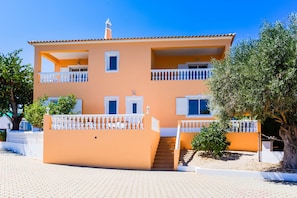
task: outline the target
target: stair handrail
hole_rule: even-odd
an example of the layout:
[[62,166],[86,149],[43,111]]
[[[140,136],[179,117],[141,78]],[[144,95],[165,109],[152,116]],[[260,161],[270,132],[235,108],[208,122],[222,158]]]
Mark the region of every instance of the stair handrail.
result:
[[178,150],[180,147],[180,135],[181,121],[178,121],[178,124],[176,137],[175,150]]

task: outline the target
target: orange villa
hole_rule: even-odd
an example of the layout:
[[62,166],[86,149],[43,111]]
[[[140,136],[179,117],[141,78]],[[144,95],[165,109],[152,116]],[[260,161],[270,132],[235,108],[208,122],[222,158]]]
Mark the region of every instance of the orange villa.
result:
[[[35,50],[34,83],[34,99],[46,95],[53,101],[59,97],[74,94],[77,98],[77,104],[74,111],[79,114],[71,115],[44,115],[44,147],[43,162],[48,163],[79,165],[114,168],[169,170],[177,169],[180,149],[191,149],[191,141],[194,135],[198,133],[202,126],[206,126],[216,118],[208,108],[209,98],[206,82],[212,74],[211,58],[222,59],[232,44],[235,34],[188,36],[149,37],[133,38],[112,38],[110,21],[106,20],[105,38],[99,39],[40,41],[30,41],[29,44],[33,45]],[[231,142],[230,149],[235,150],[259,151],[258,140],[260,129],[256,121],[232,121],[232,128],[227,137]],[[53,68],[52,72],[48,72],[49,68]]]

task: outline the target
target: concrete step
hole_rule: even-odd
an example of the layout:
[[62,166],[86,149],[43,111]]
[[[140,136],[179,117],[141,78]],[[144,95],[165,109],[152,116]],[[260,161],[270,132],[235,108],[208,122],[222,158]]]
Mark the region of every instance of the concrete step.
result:
[[161,137],[159,143],[155,157],[155,158],[152,170],[173,170],[174,166],[173,161],[174,163],[174,154],[175,142],[176,138],[174,137]]

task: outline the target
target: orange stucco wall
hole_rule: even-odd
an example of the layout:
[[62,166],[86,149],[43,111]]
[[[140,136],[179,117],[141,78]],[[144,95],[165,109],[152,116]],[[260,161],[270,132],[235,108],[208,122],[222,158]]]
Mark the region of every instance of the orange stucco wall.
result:
[[[251,133],[237,132],[235,133],[228,133],[226,134],[227,140],[231,143],[229,147],[228,146],[228,150],[239,151],[258,151],[258,149],[259,133]],[[180,142],[181,140],[180,147],[182,149],[192,149],[191,142],[194,137],[197,133],[185,133],[181,132],[180,137]]]
[[[154,50],[162,49],[181,48],[197,48],[220,47],[224,49],[229,49],[231,42],[231,36],[226,38],[191,40],[192,39],[178,40],[171,40],[145,41],[139,40],[136,42],[122,41],[102,41],[97,43],[55,44],[35,45],[34,90],[34,99],[46,95],[52,97],[64,96],[69,94],[73,94],[78,98],[82,99],[83,114],[101,114],[105,113],[104,100],[105,96],[119,96],[119,113],[122,114],[126,113],[126,105],[125,96],[132,96],[132,91],[137,96],[143,96],[143,110],[147,105],[151,107],[151,113],[160,119],[161,127],[177,127],[177,120],[188,119],[184,116],[177,116],[175,110],[177,97],[184,97],[190,95],[207,94],[208,91],[205,80],[154,81],[151,80],[151,69],[156,67],[171,66],[172,70],[179,63],[190,62],[194,60],[205,61],[210,61],[212,55],[196,57],[194,56],[170,57],[153,55]],[[79,51],[88,52],[88,60],[80,60],[84,63],[88,63],[88,82],[80,83],[45,83],[43,84],[38,81],[41,70],[41,58],[42,54],[50,52],[66,52]],[[105,71],[105,51],[119,51],[119,72],[111,72],[109,73]],[[63,67],[67,63],[76,63],[77,59],[73,60],[61,61],[56,64],[56,71],[60,66]],[[214,119],[208,117],[207,119]],[[223,52],[220,57],[224,54]]]
[[160,133],[151,130],[151,116],[145,115],[144,122],[145,129],[141,130],[51,130],[50,127],[51,118],[49,115],[45,115],[44,120],[44,156],[43,161],[46,163],[50,163],[76,165],[114,168],[139,169],[150,170],[153,164],[155,154],[158,144],[160,136]]
[[231,143],[228,149],[230,150],[245,151],[258,151],[259,149],[259,133],[245,133],[241,132],[243,133],[227,133],[226,138],[227,136],[227,140],[231,142]]

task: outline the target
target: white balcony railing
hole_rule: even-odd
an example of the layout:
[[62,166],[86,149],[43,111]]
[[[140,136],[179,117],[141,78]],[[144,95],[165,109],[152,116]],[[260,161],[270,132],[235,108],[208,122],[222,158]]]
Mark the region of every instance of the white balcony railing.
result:
[[[229,126],[227,130],[229,132],[258,132],[258,121],[256,120],[232,120],[229,122]],[[180,130],[183,132],[200,132],[203,127],[207,127],[212,122],[217,122],[214,120],[182,120],[180,126]]]
[[211,77],[212,73],[212,68],[208,68],[204,69],[161,69],[151,70],[151,80],[155,81],[168,80],[205,80]]
[[143,120],[144,114],[117,114],[113,115],[107,114],[95,114],[85,115],[79,114],[81,115],[52,115],[52,119],[51,128],[53,130],[110,130],[114,129],[129,130],[127,129],[138,130],[143,129]]
[[229,125],[228,132],[258,132],[258,121],[256,120],[231,120]]
[[43,73],[39,73],[40,77],[40,83],[59,83],[78,82],[88,82],[88,72],[41,72]]

